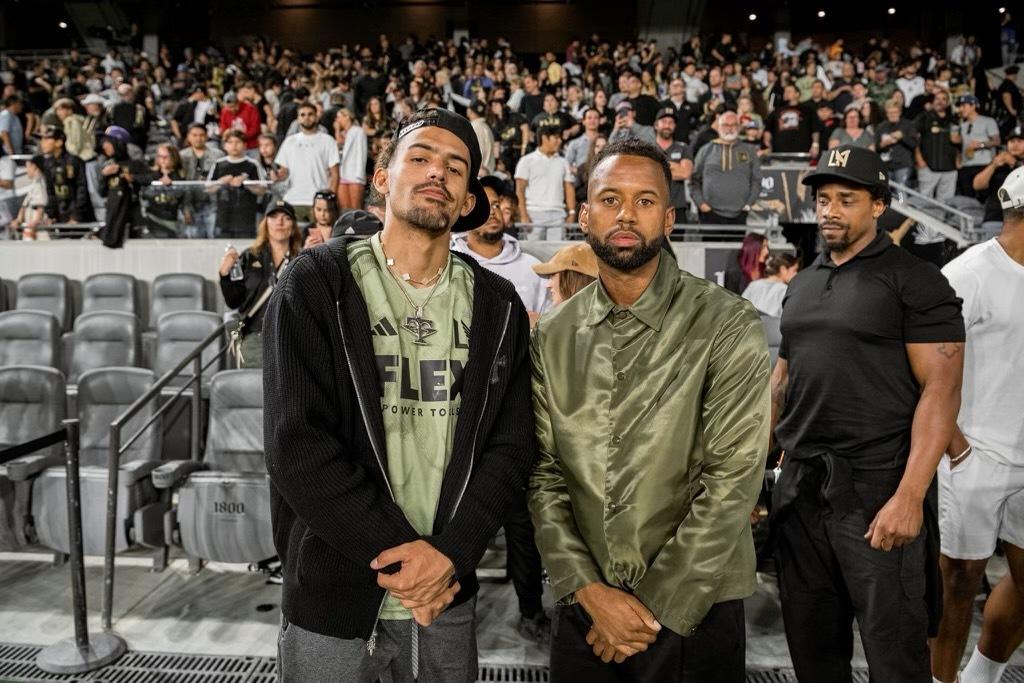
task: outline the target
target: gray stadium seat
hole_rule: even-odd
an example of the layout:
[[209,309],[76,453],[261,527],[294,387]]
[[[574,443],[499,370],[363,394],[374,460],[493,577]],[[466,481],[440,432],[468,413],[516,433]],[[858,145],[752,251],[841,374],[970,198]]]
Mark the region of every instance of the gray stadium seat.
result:
[[153,473],[154,484],[161,489],[179,485],[177,510],[168,511],[166,543],[177,542],[190,557],[224,562],[241,563],[258,562],[276,556],[272,537],[269,487],[263,452],[263,406],[262,371],[257,369],[223,371],[214,376],[211,383],[209,429],[204,460],[201,464],[188,461],[166,462]]
[[[156,330],[157,337],[155,353],[152,366],[158,377],[172,369],[212,333],[223,326],[220,316],[216,313],[200,311],[180,311],[163,314],[160,318]],[[214,342],[202,354],[203,365],[214,359],[223,346],[223,342]],[[223,360],[222,356],[204,372],[204,380],[212,376],[222,369]],[[184,380],[180,378],[175,382],[179,386]],[[184,376],[191,374],[191,367]]]
[[40,273],[22,276],[17,282],[15,308],[21,310],[37,310],[48,311],[56,317],[62,331],[69,330],[72,319],[71,289],[69,280],[62,274]]
[[764,328],[772,365],[773,367],[778,357],[778,352],[782,337],[780,329],[780,318],[761,314],[761,320]]
[[[65,415],[65,385],[63,375],[56,369],[37,366],[0,366],[0,450],[27,442],[51,433],[60,428]],[[33,541],[33,534],[27,521],[31,500],[31,484],[28,479],[48,467],[60,465],[63,459],[62,445],[57,445],[22,457],[0,466],[0,550],[15,550]]]
[[[83,284],[82,293],[82,314],[97,312],[120,312],[140,316],[141,312],[138,303],[139,297],[137,281],[133,276],[121,273],[102,273],[89,276]],[[76,330],[78,324],[76,319]]]
[[140,323],[137,317],[128,313],[108,312],[84,313],[78,317],[74,333],[66,336],[66,343],[71,343],[71,349],[67,375],[69,383],[75,383],[82,373],[96,368],[113,367],[133,367],[141,364],[141,355]]
[[181,311],[205,311],[204,299],[205,281],[201,275],[193,273],[172,273],[157,276],[151,286],[151,303],[148,322],[149,328],[156,329],[161,318],[164,314]]
[[[84,552],[88,555],[103,555],[105,546],[108,448],[111,422],[147,391],[155,379],[151,371],[138,368],[105,368],[86,372],[78,380],[78,413],[80,421],[80,472]],[[149,474],[160,464],[161,448],[159,418],[128,449],[120,459],[118,490],[118,515],[115,551],[126,550],[144,531],[133,526],[136,511],[151,506],[161,507],[159,492],[153,487]],[[68,531],[65,472],[63,467],[50,467],[33,479],[32,513],[35,530],[40,543],[59,552],[68,553]],[[124,427],[122,438],[125,442],[148,421],[156,410],[156,402],[152,401]]]
[[61,355],[60,328],[58,320],[49,312],[34,310],[18,310],[0,313],[0,366],[13,365],[33,365],[59,367]]

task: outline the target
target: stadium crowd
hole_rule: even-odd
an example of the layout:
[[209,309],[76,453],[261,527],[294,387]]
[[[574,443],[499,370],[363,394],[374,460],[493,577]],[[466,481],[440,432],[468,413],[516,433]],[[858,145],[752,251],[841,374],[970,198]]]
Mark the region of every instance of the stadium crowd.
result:
[[[68,60],[6,65],[1,121],[0,191],[14,193],[14,156],[27,154],[28,190],[5,219],[12,237],[40,239],[70,223],[101,222],[94,235],[112,248],[135,236],[256,239],[245,251],[228,248],[218,270],[225,301],[242,314],[233,338],[239,366],[263,367],[272,425],[266,447],[283,586],[281,680],[343,679],[389,668],[436,681],[445,665],[476,672],[473,620],[476,564],[497,527],[505,526],[520,609],[520,633],[551,645],[553,681],[587,669],[595,680],[743,680],[743,599],[753,591],[754,548],[749,527],[770,440],[791,474],[774,490],[778,572],[788,644],[801,680],[849,680],[855,617],[873,674],[880,680],[958,680],[973,596],[999,539],[1006,541],[1011,572],[996,588],[986,613],[987,642],[973,650],[962,680],[995,682],[1021,639],[1021,499],[1018,364],[997,372],[971,345],[1012,354],[1008,332],[1022,324],[1005,293],[1020,286],[1024,246],[1024,136],[1017,66],[993,89],[971,36],[947,56],[932,48],[871,38],[862,46],[807,41],[751,50],[726,33],[661,50],[654,42],[608,43],[595,36],[527,60],[503,40],[377,42],[302,55],[263,40],[222,52],[69,54]],[[747,234],[724,282],[758,309],[678,269],[664,246],[675,221],[743,225],[761,190],[761,164],[785,154],[816,166],[803,180],[815,202],[824,251],[799,274],[795,257],[770,253],[765,236]],[[946,203],[979,202],[994,236],[941,272],[896,246],[883,227],[891,180]],[[562,240],[565,225],[585,216],[586,245],[569,245],[544,265],[524,255],[513,238]],[[772,377],[759,314],[782,319],[782,343]],[[541,604],[542,557],[559,604],[553,627]],[[918,225],[911,239],[923,247],[945,239]]]
[[[103,56],[71,51],[66,58],[4,64],[0,133],[3,156],[38,153],[39,169],[23,213],[12,197],[13,161],[0,158],[0,221],[23,226],[26,240],[47,223],[103,221],[105,241],[116,246],[127,236],[175,237],[254,236],[259,213],[277,197],[290,202],[303,222],[311,221],[313,196],[320,189],[337,193],[340,209],[363,208],[376,154],[399,122],[423,108],[442,107],[469,116],[484,152],[480,172],[506,180],[516,222],[538,227],[524,230],[529,238],[560,238],[562,224],[574,221],[592,161],[607,142],[634,136],[654,142],[670,157],[678,222],[743,223],[760,190],[761,164],[768,154],[800,154],[814,160],[820,151],[847,143],[878,150],[895,180],[947,202],[959,194],[985,203],[985,221],[999,222],[999,209],[991,191],[1024,157],[1019,131],[1023,103],[1015,66],[1007,65],[1004,80],[993,89],[984,71],[980,49],[971,35],[948,54],[922,44],[898,45],[883,37],[853,47],[841,38],[826,44],[806,40],[752,49],[725,33],[664,48],[646,41],[610,43],[595,35],[541,55],[520,56],[504,39],[421,40],[411,35],[396,45],[384,34],[371,44],[347,45],[306,55],[261,39],[226,52],[211,48],[174,55],[165,46],[156,55],[113,49]],[[941,241],[941,237],[919,226],[913,237],[918,245]],[[215,186],[174,186],[181,180],[217,181]]]

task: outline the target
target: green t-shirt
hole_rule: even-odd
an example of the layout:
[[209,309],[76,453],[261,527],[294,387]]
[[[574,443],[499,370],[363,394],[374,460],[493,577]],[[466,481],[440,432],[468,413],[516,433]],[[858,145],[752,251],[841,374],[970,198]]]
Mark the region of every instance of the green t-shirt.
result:
[[[396,501],[411,524],[420,534],[431,535],[444,473],[450,459],[454,433],[461,402],[461,391],[464,369],[468,361],[474,275],[471,267],[460,259],[449,255],[449,262],[421,316],[433,326],[410,325],[406,318],[417,315],[402,290],[418,305],[423,305],[431,288],[415,288],[389,275],[378,233],[347,248],[351,269],[366,302],[381,388],[381,407],[386,437],[388,479]],[[382,619],[411,619],[411,613],[389,595],[381,615]]]

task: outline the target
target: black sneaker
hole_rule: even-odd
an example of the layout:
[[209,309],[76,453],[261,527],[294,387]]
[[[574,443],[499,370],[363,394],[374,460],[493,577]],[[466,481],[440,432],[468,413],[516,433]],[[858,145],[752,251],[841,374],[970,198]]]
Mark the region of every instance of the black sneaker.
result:
[[551,619],[542,611],[530,617],[524,616],[520,617],[517,627],[517,631],[520,636],[525,639],[534,642],[544,648],[549,647],[551,635]]
[[271,585],[283,585],[283,579],[282,568],[280,564],[279,564],[274,568],[267,570],[267,577],[266,584]]

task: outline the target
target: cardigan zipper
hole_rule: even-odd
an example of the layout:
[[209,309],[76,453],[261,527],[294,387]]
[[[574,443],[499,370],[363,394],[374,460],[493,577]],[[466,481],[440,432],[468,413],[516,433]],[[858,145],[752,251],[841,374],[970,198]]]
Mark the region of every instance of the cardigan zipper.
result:
[[481,427],[487,406],[491,381],[507,331],[511,312],[511,303],[507,303],[501,335],[499,336],[497,348],[488,373],[483,401],[475,429],[470,456],[470,462],[462,488],[449,516],[449,522],[453,519],[464,495],[471,477],[480,427]]
[[[395,497],[389,482],[383,460],[380,454],[375,436],[370,424],[365,404],[358,385],[342,322],[340,308],[340,301],[336,301],[336,310],[337,320],[342,339],[342,344],[350,374],[353,379],[353,384],[361,414],[376,459],[392,500],[395,501]],[[388,594],[386,590],[377,612],[370,638],[367,642],[367,649],[369,656],[373,655],[376,647],[377,629],[383,609],[387,599]]]

